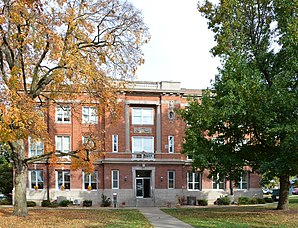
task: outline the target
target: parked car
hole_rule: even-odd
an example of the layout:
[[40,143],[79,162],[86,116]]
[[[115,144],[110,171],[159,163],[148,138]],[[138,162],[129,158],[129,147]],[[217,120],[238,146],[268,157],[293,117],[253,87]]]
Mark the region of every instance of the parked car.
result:
[[263,194],[267,195],[272,194],[272,190],[270,189],[263,189],[262,188]]
[[292,192],[293,195],[298,195],[298,188],[294,188]]
[[7,199],[7,196],[3,194],[0,194],[0,201]]

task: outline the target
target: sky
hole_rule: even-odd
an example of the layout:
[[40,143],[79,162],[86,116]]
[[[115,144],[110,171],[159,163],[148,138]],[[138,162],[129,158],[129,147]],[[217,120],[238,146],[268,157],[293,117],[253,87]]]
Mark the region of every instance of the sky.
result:
[[130,0],[136,8],[142,11],[145,22],[149,28],[151,39],[148,44],[144,45],[143,49],[145,60],[145,64],[140,67],[137,72],[137,81],[176,81],[181,82],[181,88],[198,89],[202,89],[210,87],[210,80],[213,80],[217,72],[217,68],[220,64],[218,59],[212,57],[210,50],[215,44],[213,37],[213,33],[207,28],[207,20],[201,16],[197,9],[198,0]]

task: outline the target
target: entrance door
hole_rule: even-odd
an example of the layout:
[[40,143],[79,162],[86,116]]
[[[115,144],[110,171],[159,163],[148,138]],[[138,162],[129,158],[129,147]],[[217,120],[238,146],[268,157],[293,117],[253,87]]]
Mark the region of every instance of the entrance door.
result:
[[143,198],[144,194],[144,182],[143,178],[136,178],[136,197],[138,197]]
[[150,170],[143,171],[145,170],[137,170],[136,173],[136,197],[141,198],[150,198],[151,196],[151,170],[149,171]]

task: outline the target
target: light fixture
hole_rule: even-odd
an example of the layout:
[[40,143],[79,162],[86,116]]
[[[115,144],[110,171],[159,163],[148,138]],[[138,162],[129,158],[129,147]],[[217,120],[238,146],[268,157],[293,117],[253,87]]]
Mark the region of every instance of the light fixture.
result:
[[125,176],[124,179],[124,181],[127,181],[127,176]]
[[163,177],[161,175],[160,179],[161,183],[163,181]]

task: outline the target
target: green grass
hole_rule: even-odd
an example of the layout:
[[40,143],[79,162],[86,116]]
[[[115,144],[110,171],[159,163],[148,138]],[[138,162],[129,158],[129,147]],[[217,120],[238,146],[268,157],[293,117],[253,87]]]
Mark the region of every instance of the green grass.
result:
[[239,228],[250,227],[297,227],[298,221],[298,196],[290,196],[290,211],[279,211],[275,210],[277,204],[273,204],[261,206],[230,206],[226,207],[222,206],[190,208],[168,209],[163,209],[163,211],[195,227],[227,227],[231,228],[235,227]]

